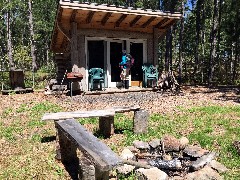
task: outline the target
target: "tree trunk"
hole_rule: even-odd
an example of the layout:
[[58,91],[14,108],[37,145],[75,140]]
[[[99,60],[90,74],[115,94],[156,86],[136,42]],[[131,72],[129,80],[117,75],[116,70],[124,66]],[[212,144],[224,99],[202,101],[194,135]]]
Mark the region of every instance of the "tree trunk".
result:
[[165,59],[165,71],[169,71],[171,68],[171,63],[170,65],[171,59],[171,57],[170,57],[172,53],[171,54],[172,40],[172,28],[170,28],[167,33],[166,38],[166,44]]
[[218,20],[218,14],[219,0],[214,0],[214,8],[213,19],[213,23],[211,33],[210,43],[211,45],[210,55],[209,66],[209,72],[208,81],[209,85],[211,84],[213,80],[213,76],[215,63],[216,52],[217,36]]
[[30,34],[30,40],[31,48],[32,64],[32,70],[34,73],[37,69],[36,59],[35,48],[36,50],[35,45],[34,34],[33,21],[32,6],[32,0],[30,0],[28,1],[29,13],[29,18]]
[[205,59],[205,45],[206,41],[205,28],[205,18],[206,20],[205,11],[205,4],[203,4],[202,11],[202,20],[201,25],[202,23],[201,38],[202,40],[201,41],[202,57],[201,63],[200,61],[201,67],[201,81],[203,84],[205,80],[204,73],[205,68],[204,65],[204,61],[203,59]]
[[217,37],[217,48],[216,50],[217,54],[216,59],[218,66],[218,76],[220,81],[222,81],[221,76],[222,78],[221,69],[220,71],[221,67],[222,63],[221,64],[221,59],[219,58],[220,54],[220,49],[221,33],[221,26],[222,10],[222,6],[223,0],[220,0],[219,3],[219,8],[218,23],[219,23]]
[[[11,16],[10,18],[11,14],[9,9],[6,14],[7,28],[7,45],[8,53],[8,57],[10,68],[10,70],[14,70],[15,69],[15,65],[13,59],[12,40],[11,24]],[[12,3],[10,2],[12,1],[8,0],[8,3]]]
[[182,1],[182,6],[181,8],[183,17],[182,17],[180,26],[179,41],[179,84],[183,83],[182,82],[182,62],[183,58],[182,56],[183,44],[182,40],[183,41],[184,24],[184,12],[185,8],[184,7],[185,3],[186,2]]
[[195,56],[194,73],[194,78],[193,78],[195,82],[197,79],[197,73],[199,69],[199,52],[200,40],[201,24],[201,18],[202,4],[204,3],[203,0],[198,0],[196,6],[196,32],[195,41],[196,39],[195,54],[194,52]]

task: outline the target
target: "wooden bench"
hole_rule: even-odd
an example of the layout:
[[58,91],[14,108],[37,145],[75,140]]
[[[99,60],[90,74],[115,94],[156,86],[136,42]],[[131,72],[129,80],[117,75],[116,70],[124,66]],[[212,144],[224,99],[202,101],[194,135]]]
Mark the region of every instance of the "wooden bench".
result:
[[115,113],[122,113],[127,112],[134,111],[133,125],[133,129],[134,133],[146,133],[147,131],[149,113],[144,110],[140,109],[140,106],[136,105],[134,106],[118,107],[114,107],[102,110],[79,111],[67,112],[50,113],[46,113],[42,118],[43,121],[52,120],[57,121],[66,119],[77,118],[82,118],[99,117],[99,129],[100,133],[104,135],[104,137],[110,137],[113,133],[114,135],[114,117]]
[[[114,167],[122,163],[122,161],[108,146],[103,143],[91,133],[89,132],[74,119],[68,119],[64,120],[60,120],[55,122],[56,127],[58,134],[60,150],[61,160],[64,165],[71,176],[72,179],[93,180],[97,179],[101,179],[105,180],[109,179],[109,171]],[[78,157],[77,152],[77,148],[82,152],[84,156]]]

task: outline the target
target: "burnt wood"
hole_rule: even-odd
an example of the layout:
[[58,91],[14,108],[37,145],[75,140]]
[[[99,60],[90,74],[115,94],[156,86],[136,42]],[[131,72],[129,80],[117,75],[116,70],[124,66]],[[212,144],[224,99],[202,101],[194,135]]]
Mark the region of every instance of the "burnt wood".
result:
[[56,126],[60,132],[63,132],[69,140],[81,150],[85,155],[91,159],[96,166],[96,167],[102,171],[108,171],[117,165],[121,164],[123,162],[122,161],[107,145],[102,142],[92,134],[89,132],[75,120],[73,119],[66,119],[68,120],[64,120],[56,121]]

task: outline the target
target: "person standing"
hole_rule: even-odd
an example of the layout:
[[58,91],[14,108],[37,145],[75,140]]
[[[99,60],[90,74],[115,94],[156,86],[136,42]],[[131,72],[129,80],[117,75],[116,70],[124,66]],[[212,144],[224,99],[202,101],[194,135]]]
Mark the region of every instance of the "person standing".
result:
[[122,70],[121,71],[120,77],[122,82],[122,87],[126,89],[129,89],[129,72],[132,65],[133,64],[131,55],[129,53],[127,56],[126,51],[127,50],[123,50],[122,59],[121,63],[120,61],[120,66]]

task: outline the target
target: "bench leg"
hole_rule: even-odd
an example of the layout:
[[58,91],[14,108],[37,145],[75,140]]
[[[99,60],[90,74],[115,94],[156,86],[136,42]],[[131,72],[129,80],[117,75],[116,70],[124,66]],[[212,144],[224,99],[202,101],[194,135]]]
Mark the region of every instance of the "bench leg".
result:
[[96,176],[96,180],[109,180],[109,171],[103,171],[105,172],[98,170],[100,169],[96,169],[96,174],[95,172]]
[[103,134],[104,137],[108,138],[112,135],[114,134],[114,116],[109,116],[111,117],[99,117],[99,130],[101,134]]
[[84,157],[80,158],[80,166],[79,175],[79,179],[84,180],[93,180],[97,179],[95,177],[95,169],[94,165],[92,165],[88,158]]
[[55,123],[56,133],[56,152],[55,159],[59,161],[61,161],[61,153],[59,141],[58,131],[56,122],[53,123]]
[[134,112],[134,118],[133,123],[134,131],[133,129],[134,133],[138,134],[145,133],[149,132],[148,131],[148,123],[149,113],[146,111],[141,109],[139,110]]
[[79,165],[79,160],[77,156],[77,151],[76,153],[77,148],[65,135],[59,128],[57,128],[59,143],[60,150],[58,150],[58,152],[61,158],[61,161],[65,167],[72,179],[78,179]]

